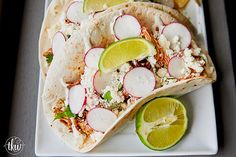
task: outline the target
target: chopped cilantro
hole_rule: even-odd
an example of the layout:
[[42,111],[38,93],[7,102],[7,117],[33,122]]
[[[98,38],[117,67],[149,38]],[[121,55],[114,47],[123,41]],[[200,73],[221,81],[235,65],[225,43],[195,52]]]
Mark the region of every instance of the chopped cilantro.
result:
[[103,98],[109,102],[112,100],[111,92],[109,91],[108,91],[104,94]]
[[75,116],[77,115],[72,113],[70,108],[68,104],[67,107],[65,111],[65,114],[66,116],[71,118],[72,117],[77,117]]
[[119,92],[122,88],[124,86],[120,83],[118,86],[118,87]]
[[54,120],[60,119],[64,117],[65,117],[65,115],[63,111],[62,113],[58,113],[55,115]]
[[49,54],[46,56],[46,60],[49,65],[52,61],[53,59],[53,54]]
[[64,112],[58,113],[55,115],[54,120],[60,119],[65,117],[69,118],[76,117],[76,116],[77,115],[72,113],[70,108],[68,104]]

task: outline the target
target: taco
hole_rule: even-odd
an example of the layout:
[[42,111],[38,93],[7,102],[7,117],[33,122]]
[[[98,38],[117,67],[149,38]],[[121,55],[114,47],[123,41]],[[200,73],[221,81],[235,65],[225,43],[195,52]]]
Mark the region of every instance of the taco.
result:
[[[65,43],[72,34],[80,29],[82,23],[86,23],[88,19],[93,19],[93,18],[107,13],[113,9],[108,9],[105,11],[100,11],[93,13],[86,14],[82,12],[83,1],[76,0],[53,0],[50,4],[48,8],[43,21],[39,39],[39,61],[43,78],[45,78],[47,74],[48,68],[49,68],[54,56],[57,52],[61,50]],[[187,18],[178,12],[178,11],[162,5],[151,3],[146,3],[145,6],[150,7],[156,8],[168,13],[175,18],[181,21],[192,30],[194,30],[193,27]]]
[[[112,135],[123,126],[126,121],[133,117],[137,110],[145,103],[156,97],[174,95],[179,96],[197,89],[216,80],[216,74],[214,66],[207,52],[198,45],[191,30],[191,24],[181,15],[172,9],[158,4],[143,2],[133,2],[119,5],[108,9],[85,24],[81,25],[80,29],[74,32],[66,42],[63,50],[54,57],[47,74],[42,99],[45,114],[51,126],[64,142],[78,152],[88,152]],[[139,52],[141,48],[144,52]],[[113,57],[118,55],[118,59]],[[115,59],[117,64],[113,64]]]
[[65,0],[53,0],[50,4],[45,14],[45,16],[42,25],[39,40],[39,61],[43,78],[45,78],[46,74],[55,54],[60,53],[61,50],[65,43],[75,31],[79,30],[82,22],[87,20],[88,16],[82,12],[83,1]]

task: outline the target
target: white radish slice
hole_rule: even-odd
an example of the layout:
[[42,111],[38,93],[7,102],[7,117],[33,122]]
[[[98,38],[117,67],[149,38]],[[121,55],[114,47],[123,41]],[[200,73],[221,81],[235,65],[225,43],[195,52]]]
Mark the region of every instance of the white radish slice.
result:
[[80,24],[81,21],[89,17],[85,14],[84,14],[82,10],[83,10],[83,1],[75,1],[71,3],[68,8],[66,12],[66,18],[72,22],[78,24]]
[[66,42],[66,39],[63,33],[61,32],[56,32],[53,38],[52,45],[52,50],[54,55],[60,53],[61,53],[61,52],[63,49]]
[[117,117],[113,112],[107,109],[98,107],[89,111],[87,115],[86,119],[90,127],[94,129],[95,131],[104,132],[110,127],[111,127],[114,122],[116,121]]
[[86,103],[86,89],[81,85],[77,85],[70,88],[68,95],[68,102],[70,106],[71,112],[75,114],[78,114]]
[[141,97],[145,96],[151,92],[155,87],[156,82],[154,74],[149,70],[146,68],[142,67],[138,67],[133,69],[128,72],[127,73],[124,78],[124,87],[127,92],[131,95],[135,97]]
[[184,60],[182,58],[175,56],[171,58],[168,64],[168,72],[170,76],[177,78],[177,79],[185,76],[186,74],[186,68]]
[[98,63],[101,55],[104,50],[104,48],[93,48],[89,50],[88,50],[86,54],[85,55],[84,61],[86,65],[87,66],[91,68],[99,69],[98,68]]
[[177,36],[179,37],[180,45],[180,49],[183,50],[188,47],[191,43],[191,34],[187,28],[182,24],[178,23],[172,23],[164,27],[163,32],[162,30],[162,34],[166,37],[168,41],[172,41],[173,38]]
[[102,94],[102,89],[103,91],[106,87],[107,86],[111,84],[112,77],[112,73],[102,73],[102,74],[98,71],[97,71],[94,76],[93,80],[93,84],[94,88],[97,93]]
[[132,37],[136,37],[140,35],[141,33],[141,27],[137,19],[134,17],[130,15],[122,15],[118,17],[117,17],[114,24],[113,29],[115,35],[118,40],[119,40]]

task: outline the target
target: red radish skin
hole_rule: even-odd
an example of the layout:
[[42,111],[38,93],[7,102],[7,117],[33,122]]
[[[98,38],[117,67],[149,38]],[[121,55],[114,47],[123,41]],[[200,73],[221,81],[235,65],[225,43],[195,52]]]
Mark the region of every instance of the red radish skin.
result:
[[102,47],[95,47],[90,49],[86,52],[86,53],[84,57],[84,61],[86,66],[91,68],[98,69],[98,63],[101,55],[104,50],[104,48]]
[[[123,79],[124,90],[130,94],[132,96],[136,98],[140,98],[146,95],[155,89],[156,83],[155,75],[149,70],[147,68],[143,67],[137,67],[133,69],[132,69],[126,73],[126,74]],[[143,79],[146,79],[142,81],[150,81],[148,87],[149,89],[146,91],[143,90],[144,86],[143,82],[137,81],[137,78],[143,77],[142,76],[148,76],[149,80],[147,80],[147,77]],[[130,78],[129,74],[135,70],[137,71],[131,78],[130,80],[129,76]],[[132,91],[135,88],[141,92],[138,93],[133,91]],[[133,84],[133,86],[128,86],[129,84]],[[127,81],[127,77],[129,80],[131,81]],[[140,91],[141,89],[143,91]]]
[[80,112],[86,103],[87,100],[86,95],[86,89],[81,85],[77,85],[70,88],[68,95],[68,102],[70,106],[71,112],[75,114],[81,113]]
[[66,38],[64,34],[62,32],[58,31],[58,33],[57,31],[53,37],[52,44],[52,50],[54,55],[61,52],[63,49],[66,42]]
[[176,22],[172,22],[174,23],[171,23],[165,26],[162,30],[161,34],[162,34],[166,37],[168,41],[170,41],[176,36],[178,36],[180,39],[180,49],[183,50],[191,45],[192,38],[191,34],[187,28],[187,27],[182,24]]
[[75,24],[80,24],[81,22],[82,21],[87,18],[87,15],[83,13],[82,9],[83,7],[83,1],[75,1],[71,3],[68,7],[66,11],[66,18],[71,22]]
[[176,56],[175,56],[171,58],[168,64],[168,69],[167,69],[170,76],[171,76],[177,79],[181,78],[185,76],[185,75],[186,74],[181,71],[185,70],[185,63],[183,59],[183,58]]
[[91,109],[88,113],[86,117],[86,120],[89,126],[95,130],[95,131],[104,133],[112,124],[116,121],[117,117],[113,112],[107,109],[99,107],[94,107],[96,108]]
[[112,78],[112,74],[110,73],[104,73],[100,74],[99,69],[95,74],[93,80],[93,85],[94,89],[98,94],[102,94],[102,90],[105,89],[106,86],[110,84]]
[[141,32],[141,26],[137,19],[134,16],[126,14],[125,15],[121,15],[116,18],[113,26],[113,30],[115,37],[119,40],[121,40],[127,38],[140,36]]

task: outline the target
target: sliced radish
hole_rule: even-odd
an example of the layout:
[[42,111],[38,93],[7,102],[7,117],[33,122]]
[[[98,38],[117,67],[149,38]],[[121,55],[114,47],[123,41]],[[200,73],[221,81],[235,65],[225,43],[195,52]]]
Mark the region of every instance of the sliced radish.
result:
[[87,15],[83,13],[83,2],[81,1],[82,2],[78,1],[75,1],[71,3],[68,8],[66,12],[66,15],[67,19],[74,23],[79,24],[80,24],[81,21],[87,18]]
[[86,119],[90,127],[91,127],[95,130],[100,132],[104,132],[116,121],[117,117],[113,112],[107,109],[98,107],[89,111],[87,115]]
[[52,50],[54,55],[61,52],[62,51],[65,44],[66,43],[66,39],[63,33],[61,32],[56,32],[53,38],[52,45]]
[[75,85],[77,86],[73,86],[69,91],[68,96],[68,102],[70,106],[71,112],[75,114],[78,114],[86,103],[86,89],[81,85]]
[[128,72],[127,73],[124,78],[124,87],[127,92],[131,95],[135,97],[142,97],[150,93],[155,87],[155,85],[156,83],[154,74],[149,70],[146,68],[142,67],[138,67],[133,69]]
[[104,50],[104,48],[93,48],[89,50],[88,50],[86,54],[85,55],[84,61],[86,65],[87,66],[91,68],[99,69],[98,68],[98,63],[101,55]]
[[112,76],[112,74],[110,73],[102,73],[102,74],[98,71],[97,71],[94,76],[93,80],[93,84],[94,88],[97,93],[102,94],[102,90],[106,88],[107,85],[111,84]]
[[130,15],[122,15],[118,17],[117,17],[114,24],[113,29],[115,35],[117,39],[121,40],[122,39],[133,37],[136,37],[140,35],[141,33],[141,27],[137,19],[134,17]]
[[172,39],[176,36],[177,36],[181,39],[179,39],[180,43],[180,47],[182,51],[183,50],[188,47],[191,43],[191,34],[187,28],[182,24],[178,23],[172,23],[164,27],[163,32],[162,30],[162,34],[168,39],[166,40],[172,41]]
[[185,63],[183,59],[177,56],[175,56],[171,58],[168,64],[168,72],[170,75],[171,76],[177,78],[177,79],[185,76],[186,72],[186,70]]

